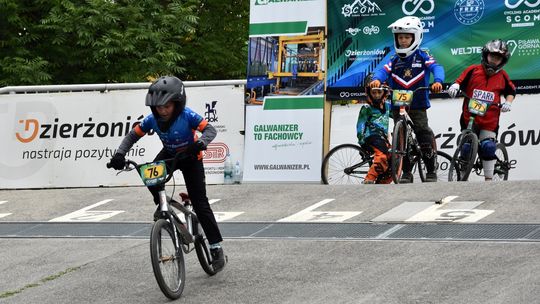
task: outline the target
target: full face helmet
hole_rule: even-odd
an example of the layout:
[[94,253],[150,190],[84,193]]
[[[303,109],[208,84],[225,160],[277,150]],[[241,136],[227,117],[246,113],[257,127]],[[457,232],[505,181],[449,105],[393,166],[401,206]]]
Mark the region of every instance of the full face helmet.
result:
[[[416,51],[419,47],[422,41],[423,37],[423,28],[421,20],[417,17],[412,16],[408,16],[399,19],[387,27],[391,29],[394,36],[394,45],[396,53],[402,58],[406,58]],[[410,46],[406,48],[400,48],[399,43],[397,38],[399,34],[404,34],[412,34],[413,38],[412,42]]]
[[[381,108],[381,104],[386,100],[388,93],[388,91],[380,88],[370,88],[369,83],[373,82],[373,74],[369,74],[365,77],[364,81],[364,85],[367,101],[368,104],[377,108]],[[373,93],[376,89],[382,93],[376,99]]]
[[[510,52],[506,42],[500,39],[496,39],[488,42],[486,44],[482,49],[482,56],[481,63],[485,69],[488,74],[494,74],[500,71],[503,67],[508,61],[510,57]],[[490,64],[487,57],[489,53],[493,54],[497,54],[501,56],[503,60],[499,65]]]
[[150,107],[155,118],[157,118],[160,128],[164,131],[168,130],[171,122],[160,121],[160,117],[156,110],[156,107],[165,105],[169,101],[173,101],[175,106],[173,116],[173,120],[185,109],[186,99],[185,87],[183,83],[179,78],[172,76],[162,76],[150,85],[146,96],[145,105]]

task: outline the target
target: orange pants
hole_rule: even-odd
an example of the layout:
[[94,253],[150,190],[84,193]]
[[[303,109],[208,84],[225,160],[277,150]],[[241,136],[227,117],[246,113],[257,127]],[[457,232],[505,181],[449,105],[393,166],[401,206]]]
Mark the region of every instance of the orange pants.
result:
[[[372,146],[374,153],[374,161],[367,174],[364,180],[372,181],[376,181],[379,175],[386,173],[388,169],[388,158],[387,154],[376,148]],[[387,184],[392,181],[390,174],[388,178],[384,178],[384,180],[380,180],[379,183]]]

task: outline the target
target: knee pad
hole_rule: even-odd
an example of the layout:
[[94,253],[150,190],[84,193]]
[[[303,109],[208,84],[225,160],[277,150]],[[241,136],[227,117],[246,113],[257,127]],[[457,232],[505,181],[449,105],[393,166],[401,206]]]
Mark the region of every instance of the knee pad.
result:
[[468,142],[467,142],[462,145],[460,153],[461,158],[466,159],[470,159],[471,148],[471,144]]
[[485,139],[480,142],[479,153],[481,159],[484,160],[492,160],[496,159],[496,154],[495,156],[496,148],[496,143],[494,139],[492,138],[489,138]]

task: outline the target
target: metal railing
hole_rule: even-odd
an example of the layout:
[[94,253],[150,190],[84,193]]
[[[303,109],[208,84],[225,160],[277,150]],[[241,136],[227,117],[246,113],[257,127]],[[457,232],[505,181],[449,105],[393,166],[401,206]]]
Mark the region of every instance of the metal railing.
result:
[[[12,86],[9,86],[0,88],[0,94],[23,94],[42,93],[65,92],[97,91],[103,92],[117,90],[123,90],[146,89],[150,86],[151,82],[145,82],[143,83],[117,83],[95,84],[83,84],[61,85]],[[245,85],[247,80],[213,80],[211,81],[184,81],[185,87],[223,86],[224,85]]]

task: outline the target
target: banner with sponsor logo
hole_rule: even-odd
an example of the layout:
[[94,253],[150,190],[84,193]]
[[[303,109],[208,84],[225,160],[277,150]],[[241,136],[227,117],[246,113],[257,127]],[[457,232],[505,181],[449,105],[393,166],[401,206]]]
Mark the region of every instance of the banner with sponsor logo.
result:
[[298,96],[294,98],[286,97],[266,97],[263,106],[246,106],[246,133],[244,159],[244,182],[320,182],[320,173],[322,137],[323,96]]
[[[534,95],[520,95],[516,99],[511,112],[501,113],[498,140],[506,145],[511,163],[514,167],[509,173],[509,180],[540,180],[540,162],[534,161],[540,154],[540,130],[532,113],[540,112],[540,104]],[[428,112],[430,126],[435,133],[438,149],[447,153],[452,156],[456,148],[457,138],[460,134],[459,118],[461,114],[462,99],[436,99],[432,101],[432,106]],[[330,148],[345,143],[357,143],[356,132],[356,124],[361,104],[347,104],[343,105],[333,105],[332,110],[331,140]],[[484,178],[471,173],[470,181],[480,181]]]
[[314,95],[323,94],[324,86],[324,49],[326,14],[325,0],[250,0],[250,17],[247,80],[246,90],[248,103],[261,104],[265,96],[275,94],[300,95]]
[[498,38],[508,41],[511,53],[511,58],[505,69],[518,87],[518,93],[540,93],[540,35],[540,0],[498,0],[494,1],[478,0],[402,0],[398,1],[384,0],[328,0],[327,4],[328,8],[328,55],[327,98],[335,100],[344,99],[357,99],[362,93],[363,80],[366,75],[386,64],[394,53],[393,37],[388,25],[403,16],[418,16],[424,23],[424,36],[421,47],[428,50],[445,69],[447,83],[452,83],[467,66],[480,63],[482,47],[487,41]]
[[[124,173],[117,176],[115,171],[105,166],[126,134],[151,111],[144,104],[146,90],[127,90],[125,91],[34,94],[0,95],[0,184],[1,188],[94,187],[92,186],[143,185],[135,172]],[[244,109],[242,97],[244,89],[232,86],[192,87],[186,88],[188,98],[187,105],[209,121],[217,130],[218,134],[216,138],[209,146],[204,157],[207,183],[223,183],[223,165],[226,155],[229,151],[234,161],[242,159],[243,147],[243,137],[239,132],[244,129],[242,120]],[[160,139],[151,132],[135,144],[126,157],[138,162],[147,162],[153,160],[162,147]],[[184,183],[180,173],[174,176],[177,184]]]

